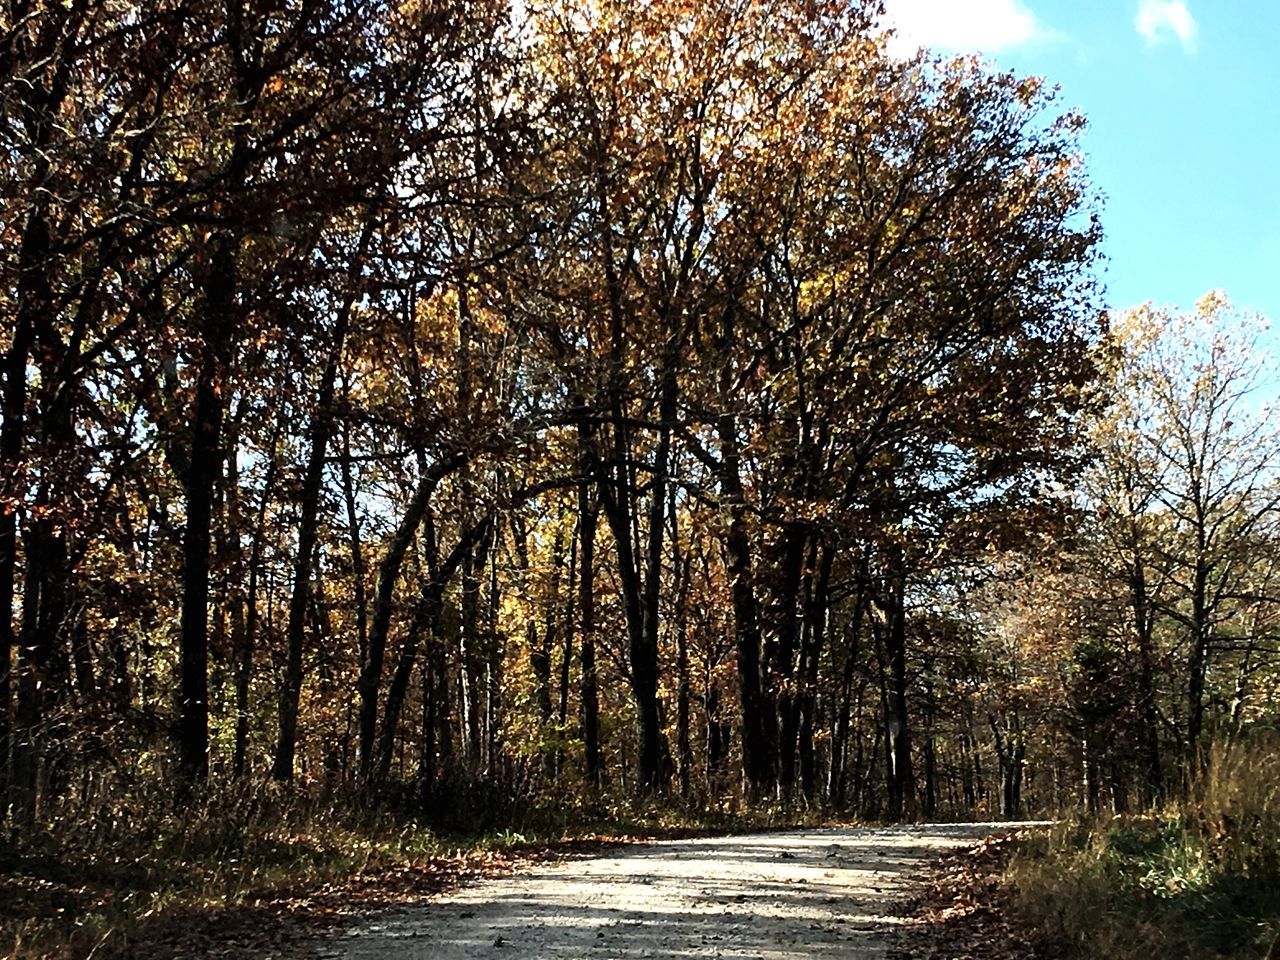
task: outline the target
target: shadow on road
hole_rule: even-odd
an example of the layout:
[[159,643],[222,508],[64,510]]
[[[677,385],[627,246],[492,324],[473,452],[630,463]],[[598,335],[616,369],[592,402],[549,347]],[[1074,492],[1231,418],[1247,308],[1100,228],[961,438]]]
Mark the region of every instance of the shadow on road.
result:
[[854,960],[885,955],[883,933],[897,922],[894,907],[910,874],[917,874],[944,849],[964,845],[994,828],[989,824],[816,831],[668,842],[637,847],[608,856],[538,869],[523,877],[483,883],[454,895],[370,922],[321,949],[321,957],[349,960],[492,958],[595,958],[625,960],[647,958],[720,958],[727,960],[797,958]]

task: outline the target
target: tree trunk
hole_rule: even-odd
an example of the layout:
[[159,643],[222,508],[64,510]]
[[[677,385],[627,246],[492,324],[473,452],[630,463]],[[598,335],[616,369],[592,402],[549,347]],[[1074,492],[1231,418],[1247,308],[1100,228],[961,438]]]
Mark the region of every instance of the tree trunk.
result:
[[45,761],[45,782],[53,784],[52,792],[57,794],[60,778],[57,773],[64,761],[59,751],[56,716],[69,694],[69,667],[65,642],[69,620],[66,575],[68,561],[65,540],[44,514],[51,508],[43,493],[36,501],[37,517],[30,525],[25,541],[26,577],[24,584],[21,647],[25,655],[18,687],[14,780],[18,811],[29,821],[36,812],[40,790],[40,761]]
[[[12,614],[15,597],[18,545],[18,511],[25,494],[23,456],[26,426],[28,360],[34,345],[37,316],[52,309],[52,297],[46,273],[50,239],[44,204],[38,203],[25,224],[19,255],[18,302],[10,346],[5,359],[3,422],[0,426],[0,480],[4,485],[5,499],[0,505],[0,736],[0,784],[13,787],[17,806],[32,808],[35,770],[34,730],[30,725],[38,722],[39,708],[34,701],[39,689],[37,678],[26,679],[27,665],[22,663],[23,676],[19,678],[16,729],[10,731],[11,678],[15,668],[19,637]],[[31,581],[31,567],[41,561],[29,557],[25,576]],[[25,589],[23,607],[28,607]]]
[[[436,736],[437,726],[434,670],[434,660],[430,647],[421,658],[420,673],[421,723],[419,747],[419,763],[416,787],[418,802],[424,806],[429,803],[435,784],[436,758]],[[435,639],[434,631],[426,640],[429,647]]]
[[677,412],[677,367],[680,359],[679,334],[675,324],[668,320],[660,377],[658,444],[655,452],[648,520],[648,553],[643,595],[642,644],[632,647],[631,666],[641,725],[641,760],[639,781],[642,791],[661,791],[667,786],[661,769],[663,749],[657,694],[659,665],[660,605],[669,475],[671,437]]
[[264,543],[267,512],[273,493],[278,466],[277,456],[279,437],[285,426],[285,416],[283,411],[272,433],[262,491],[255,523],[248,564],[249,573],[247,594],[245,602],[245,618],[235,677],[235,699],[236,721],[234,738],[233,775],[238,778],[244,775],[247,765],[247,745],[249,725],[249,704],[254,652],[257,639],[259,616],[258,610],[261,551]]
[[[377,783],[384,783],[389,775],[401,715],[419,646],[419,639],[425,633],[434,633],[439,620],[444,593],[449,582],[468,557],[475,559],[475,547],[478,542],[482,544],[490,529],[490,521],[486,519],[464,533],[439,569],[433,572],[424,587],[387,693],[378,752],[376,779]],[[483,565],[484,553],[482,549],[477,564]]]
[[322,373],[310,426],[310,448],[301,491],[298,542],[293,571],[293,588],[290,600],[286,633],[286,665],[278,712],[278,737],[272,773],[277,781],[289,781],[293,778],[300,693],[303,676],[303,651],[305,636],[305,618],[309,597],[319,518],[319,504],[326,452],[334,430],[335,411],[334,406],[337,375],[358,287],[357,280],[372,236],[372,226],[368,221],[362,230],[348,275],[349,287],[339,308],[328,356]]
[[895,554],[893,560],[895,568],[890,575],[888,603],[888,622],[885,634],[890,683],[889,708],[887,719],[887,747],[889,752],[891,785],[889,815],[892,820],[899,821],[914,814],[915,792],[915,779],[912,765],[911,738],[908,710],[908,686],[906,664],[905,575],[901,568],[902,556]]
[[[468,551],[462,562],[460,581],[460,619],[458,639],[459,695],[465,762],[472,773],[478,771],[481,763],[481,726],[477,675],[480,668],[480,659],[478,654],[479,572],[473,552]],[[470,515],[469,504],[464,504],[463,517]]]
[[[675,631],[676,637],[676,673],[677,693],[676,716],[676,738],[680,797],[687,802],[690,797],[693,754],[690,736],[690,690],[687,609],[687,595],[690,578],[691,557],[686,555],[681,563],[677,553],[676,561],[679,574]],[[673,534],[673,542],[678,547],[678,538]]]
[[[563,566],[563,530],[557,528],[551,556],[552,569],[548,594],[544,599],[545,606],[541,634],[536,616],[530,616],[526,623],[526,638],[530,667],[535,679],[535,699],[538,709],[544,775],[549,782],[555,776],[557,751],[549,747],[553,737],[552,656],[556,639],[560,573]],[[516,539],[516,553],[527,585],[530,572],[527,529],[517,517],[513,522],[513,533]]]
[[183,539],[182,603],[180,651],[180,685],[178,726],[180,790],[184,790],[206,779],[209,765],[208,746],[208,656],[207,639],[212,508],[220,472],[222,427],[232,346],[234,300],[237,281],[233,238],[223,234],[215,240],[204,297],[205,314],[198,346],[196,395],[188,473],[185,479],[187,516]]
[[[643,794],[659,789],[659,770],[661,754],[657,694],[657,659],[656,636],[651,635],[647,613],[648,593],[640,575],[633,536],[636,525],[636,513],[624,413],[621,400],[615,393],[612,412],[614,423],[613,462],[610,466],[610,479],[600,487],[601,500],[614,540],[614,549],[627,631],[631,691],[636,710],[636,724],[638,744],[636,791]],[[660,546],[662,533],[660,528],[656,534]]]
[[926,724],[922,749],[924,764],[925,790],[923,806],[923,812],[926,819],[931,819],[936,815],[938,797],[936,741],[933,730],[932,707],[930,707],[930,713]]
[[366,657],[362,663],[358,680],[360,778],[367,781],[374,769],[374,752],[379,694],[396,585],[406,553],[426,513],[431,497],[441,480],[465,461],[465,457],[456,455],[435,462],[424,472],[387,549],[379,568]]
[[817,782],[814,737],[818,682],[819,661],[826,636],[830,584],[835,552],[828,543],[818,549],[817,569],[809,577],[809,588],[806,594],[804,629],[802,635],[800,669],[798,746],[802,790],[806,800],[812,802],[817,796]]
[[[501,746],[502,700],[501,696],[503,652],[499,645],[498,619],[501,600],[501,592],[498,570],[497,556],[500,549],[501,529],[498,523],[493,523],[489,548],[490,559],[489,570],[486,681],[485,742],[486,759],[485,772],[490,783],[501,785],[500,772],[504,766]],[[549,620],[553,619],[554,614],[549,612]]]
[[[4,359],[4,385],[0,405],[0,591],[0,810],[13,783],[22,780],[34,784],[34,730],[23,726],[38,721],[39,680],[34,677],[19,677],[18,699],[23,700],[23,686],[32,687],[25,696],[35,716],[16,716],[16,730],[9,723],[19,636],[13,621],[19,536],[18,512],[26,493],[27,472],[22,464],[27,427],[28,369],[38,326],[52,329],[54,301],[51,279],[52,251],[50,207],[53,192],[49,188],[51,144],[59,128],[57,115],[71,88],[73,62],[89,5],[81,0],[45,10],[43,29],[11,29],[26,17],[12,10],[11,27],[5,46],[5,65],[16,78],[30,68],[32,77],[45,75],[48,81],[15,85],[18,99],[9,106],[29,137],[25,159],[31,163],[31,174],[24,185],[29,205],[17,254],[16,306],[9,348]],[[30,768],[20,774],[18,766]]]
[[17,639],[12,612],[16,594],[19,490],[14,486],[21,475],[27,386],[27,362],[32,342],[31,323],[22,309],[17,312],[11,343],[5,358],[5,373],[0,425],[0,480],[5,496],[0,506],[0,804],[4,804],[8,787],[11,728],[12,678]]
[[845,801],[847,786],[847,760],[852,704],[851,706],[853,680],[859,654],[862,623],[866,600],[866,587],[860,582],[850,625],[846,630],[849,640],[841,683],[841,692],[832,747],[832,759],[828,790],[829,803],[836,807],[842,807]]
[[730,748],[730,725],[721,720],[721,696],[718,684],[710,679],[709,669],[705,683],[703,704],[707,727],[706,733],[707,749],[707,788],[710,796],[716,796],[721,786],[720,780],[727,762]]
[[1141,719],[1140,741],[1145,771],[1145,797],[1148,804],[1156,804],[1163,792],[1163,775],[1159,747],[1158,721],[1155,698],[1153,624],[1148,601],[1145,567],[1141,556],[1135,548],[1131,576],[1131,604],[1139,656],[1138,712]]
[[735,411],[737,403],[732,365],[729,361],[734,340],[734,312],[731,305],[720,319],[717,342],[721,363],[717,386],[721,409],[716,421],[716,431],[721,450],[716,472],[722,500],[729,519],[725,541],[726,573],[731,585],[738,676],[740,693],[741,749],[745,792],[749,802],[758,801],[772,791],[776,780],[776,738],[762,677],[760,618],[752,565],[751,544],[746,518],[746,502],[741,477],[741,440]]
[[568,577],[564,594],[564,607],[563,612],[564,634],[560,664],[557,718],[558,726],[557,747],[555,755],[555,773],[558,777],[564,764],[564,736],[568,715],[575,618],[574,613],[577,596],[578,531],[576,525],[571,537]]
[[1189,672],[1188,693],[1188,729],[1187,738],[1188,760],[1188,774],[1194,776],[1202,764],[1201,747],[1200,741],[1203,727],[1204,707],[1204,697],[1211,630],[1207,609],[1208,571],[1205,564],[1197,557],[1192,586],[1192,623],[1191,650],[1188,665]]
[[601,761],[599,731],[599,707],[596,660],[595,611],[595,570],[594,563],[597,515],[597,508],[591,498],[592,480],[598,470],[594,450],[594,439],[586,418],[579,421],[580,475],[578,486],[578,519],[580,546],[579,606],[581,630],[581,697],[585,776],[591,790],[598,791],[601,780]]
[[778,751],[778,783],[782,797],[786,799],[790,797],[795,784],[797,743],[799,720],[795,670],[795,664],[798,630],[798,609],[805,564],[806,535],[797,524],[788,524],[784,531],[780,552],[780,583],[773,607],[774,624],[771,631],[776,639],[766,645],[766,675],[769,688],[766,695],[776,707],[777,715],[769,721],[779,732]]
[[750,542],[745,515],[745,505],[739,472],[739,439],[733,413],[725,413],[720,417],[719,434],[723,451],[720,482],[722,494],[728,506],[730,521],[725,541],[726,571],[731,585],[740,698],[743,773],[748,801],[756,802],[771,792],[775,781],[774,739],[769,732],[771,718],[762,685],[761,666],[761,641],[757,603],[753,579]]

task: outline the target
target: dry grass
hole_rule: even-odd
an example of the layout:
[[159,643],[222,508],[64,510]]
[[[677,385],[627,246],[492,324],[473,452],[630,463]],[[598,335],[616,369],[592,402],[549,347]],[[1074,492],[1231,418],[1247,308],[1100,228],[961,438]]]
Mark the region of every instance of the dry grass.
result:
[[174,927],[208,927],[207,937],[216,937],[234,913],[274,924],[269,913],[330,897],[377,906],[381,894],[414,896],[492,868],[502,870],[516,858],[576,849],[574,842],[745,831],[801,822],[785,813],[711,816],[667,804],[638,805],[622,800],[511,803],[507,798],[476,795],[476,785],[453,784],[426,806],[403,799],[398,806],[372,806],[360,795],[311,796],[267,783],[220,788],[179,805],[157,782],[103,793],[93,803],[64,807],[0,847],[0,955],[25,960],[115,955],[128,943],[124,956],[170,954],[132,947],[155,930],[170,938]]
[[251,788],[222,790],[178,804],[161,790],[133,791],[128,797],[101,801],[88,808],[58,810],[56,816],[13,834],[14,843],[0,849],[0,952],[17,957],[75,957],[166,914],[218,911],[285,890],[433,856],[441,851],[441,838],[424,826],[336,797],[312,799],[263,785]]
[[1006,871],[1004,887],[1012,910],[1070,955],[1089,956],[1098,960],[1149,960],[1153,957],[1181,957],[1193,960],[1212,957],[1265,958],[1280,934],[1280,753],[1271,741],[1213,753],[1205,775],[1188,801],[1148,816],[1070,822],[1027,844]]

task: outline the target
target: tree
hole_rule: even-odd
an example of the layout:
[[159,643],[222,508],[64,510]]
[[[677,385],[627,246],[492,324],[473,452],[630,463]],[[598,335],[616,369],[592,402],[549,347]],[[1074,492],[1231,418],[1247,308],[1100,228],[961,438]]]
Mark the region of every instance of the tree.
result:
[[1189,758],[1199,755],[1205,723],[1206,686],[1212,661],[1226,624],[1238,615],[1241,602],[1253,599],[1248,586],[1256,534],[1275,514],[1280,501],[1275,472],[1280,459],[1280,437],[1268,427],[1268,412],[1253,399],[1269,369],[1258,347],[1258,318],[1237,312],[1223,295],[1213,292],[1199,302],[1194,313],[1171,315],[1143,307],[1130,316],[1129,324],[1154,326],[1154,331],[1138,341],[1132,363],[1138,402],[1131,415],[1150,467],[1142,472],[1141,483],[1154,508],[1165,514],[1167,535],[1153,544],[1166,590],[1155,598],[1160,612],[1180,625],[1186,636],[1186,723],[1184,747]]

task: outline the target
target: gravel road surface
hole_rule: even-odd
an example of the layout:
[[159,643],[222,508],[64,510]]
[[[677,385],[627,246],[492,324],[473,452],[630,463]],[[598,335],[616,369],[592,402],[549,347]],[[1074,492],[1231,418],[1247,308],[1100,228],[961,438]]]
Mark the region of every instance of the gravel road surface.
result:
[[317,948],[316,956],[329,960],[700,960],[867,960],[885,955],[885,934],[895,922],[893,906],[910,880],[922,874],[936,854],[1009,828],[1008,823],[801,831],[665,842],[621,848],[612,855],[529,868],[523,875],[485,881],[419,905],[372,919]]

